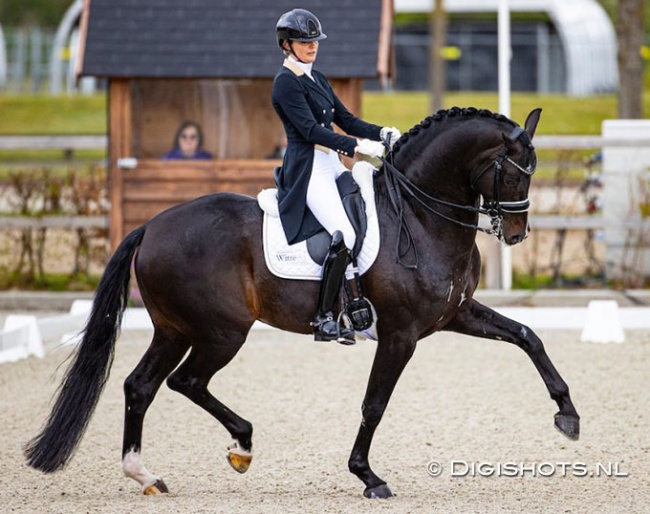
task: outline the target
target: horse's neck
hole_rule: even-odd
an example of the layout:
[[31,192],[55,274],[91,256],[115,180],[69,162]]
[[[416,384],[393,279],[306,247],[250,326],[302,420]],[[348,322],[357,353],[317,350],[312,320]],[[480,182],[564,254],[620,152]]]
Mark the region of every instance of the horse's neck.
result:
[[[464,206],[476,206],[478,196],[471,186],[469,170],[458,162],[443,157],[436,159],[430,159],[423,166],[422,161],[406,164],[402,172],[414,185],[429,196],[447,203]],[[425,198],[424,202],[440,213],[466,223],[473,223],[476,216],[471,212],[445,205]],[[420,210],[427,211],[425,207],[418,205],[417,201],[408,199],[416,211]]]
[[[457,208],[443,205],[427,199],[422,199],[432,210],[428,209],[406,193],[402,191],[401,198],[401,205],[403,220],[406,224],[421,255],[425,255],[429,252],[434,250],[438,254],[444,239],[454,240],[453,253],[469,255],[475,243],[476,233],[470,229],[461,227],[457,222],[475,226],[478,222],[477,215]],[[398,237],[408,238],[404,229],[400,215],[396,213],[394,204],[385,181],[382,179],[375,184],[378,211],[380,218],[380,224],[388,231],[395,229],[398,233]],[[471,205],[460,202],[457,198],[445,197],[445,199],[458,205]],[[443,198],[437,194],[430,194],[435,198]]]

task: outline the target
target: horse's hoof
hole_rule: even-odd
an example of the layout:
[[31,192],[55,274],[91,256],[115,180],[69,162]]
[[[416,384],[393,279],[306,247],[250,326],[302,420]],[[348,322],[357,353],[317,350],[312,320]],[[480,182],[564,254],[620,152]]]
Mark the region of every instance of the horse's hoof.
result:
[[558,413],[555,416],[555,427],[563,434],[567,437],[572,440],[579,440],[580,427],[579,418],[580,417]]
[[143,495],[154,495],[161,494],[169,492],[167,487],[163,480],[159,479],[154,483],[150,485],[143,490]]
[[227,461],[234,470],[242,474],[246,472],[249,468],[253,457],[252,453],[240,447],[236,440],[232,445],[228,447]]
[[390,489],[385,483],[380,485],[366,488],[363,494],[365,498],[374,499],[386,499],[395,496]]

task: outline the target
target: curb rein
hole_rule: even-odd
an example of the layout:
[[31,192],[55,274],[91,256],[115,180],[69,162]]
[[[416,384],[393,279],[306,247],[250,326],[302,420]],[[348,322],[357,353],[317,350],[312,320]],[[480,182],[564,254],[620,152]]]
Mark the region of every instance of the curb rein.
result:
[[[479,207],[458,204],[430,196],[415,185],[400,171],[393,165],[393,153],[389,146],[390,134],[383,141],[387,151],[386,157],[380,157],[383,166],[379,173],[383,173],[389,198],[394,211],[397,215],[399,228],[395,251],[396,255],[396,262],[406,269],[417,269],[419,262],[419,257],[413,236],[407,222],[404,217],[403,202],[404,192],[427,210],[446,220],[466,228],[470,228],[501,239],[502,235],[501,227],[504,213],[521,213],[529,211],[530,202],[528,198],[520,201],[504,202],[499,199],[499,183],[505,160],[521,172],[529,176],[535,172],[537,162],[535,157],[525,169],[507,156],[507,146],[503,146],[493,161],[489,163],[478,172],[471,181],[471,188],[476,192],[475,186],[478,181],[491,167],[495,168],[493,187],[493,199]],[[423,199],[442,205],[478,214],[483,214],[489,216],[492,229],[481,228],[478,224],[465,223],[441,213],[426,203]],[[526,130],[518,126],[512,130],[508,138],[513,141],[519,140]],[[414,255],[414,264],[407,264],[402,261],[402,257],[406,255],[412,247]],[[529,138],[525,137],[522,143],[531,150],[535,150]],[[406,248],[400,252],[402,237],[406,237]]]

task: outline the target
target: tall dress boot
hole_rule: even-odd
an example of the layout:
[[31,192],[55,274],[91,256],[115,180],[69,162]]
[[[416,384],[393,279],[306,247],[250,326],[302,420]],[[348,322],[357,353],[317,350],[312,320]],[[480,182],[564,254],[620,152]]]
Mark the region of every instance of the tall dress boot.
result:
[[336,230],[332,236],[330,248],[323,265],[323,275],[320,288],[317,312],[313,324],[315,341],[335,341],[348,345],[355,344],[354,331],[342,325],[334,316],[333,309],[343,282],[348,261],[348,250],[344,243],[342,232]]

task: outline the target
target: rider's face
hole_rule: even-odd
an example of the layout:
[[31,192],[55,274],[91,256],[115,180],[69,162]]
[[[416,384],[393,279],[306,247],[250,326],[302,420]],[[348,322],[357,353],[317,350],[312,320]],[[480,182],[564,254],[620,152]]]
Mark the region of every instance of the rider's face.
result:
[[318,51],[319,43],[318,41],[303,42],[297,41],[292,41],[291,45],[294,53],[297,58],[301,61],[308,64],[312,63],[316,60],[316,56]]

